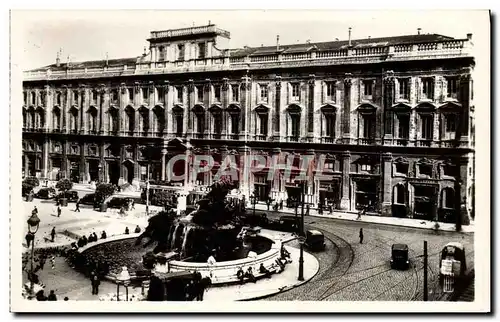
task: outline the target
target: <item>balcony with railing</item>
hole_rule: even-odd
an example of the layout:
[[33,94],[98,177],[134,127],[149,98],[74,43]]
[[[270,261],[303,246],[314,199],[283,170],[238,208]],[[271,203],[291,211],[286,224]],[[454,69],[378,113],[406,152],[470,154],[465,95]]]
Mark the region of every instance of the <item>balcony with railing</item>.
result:
[[239,140],[240,138],[240,134],[229,134],[228,136],[230,140]]
[[[260,69],[264,63],[272,66],[278,64],[283,68],[295,66],[297,61],[305,61],[314,66],[349,63],[359,61],[363,63],[378,62],[382,59],[386,61],[399,61],[420,59],[471,57],[471,42],[465,38],[424,43],[387,45],[388,46],[359,47],[323,50],[318,50],[313,52],[273,53],[262,55],[252,55],[233,57],[228,56],[210,57],[181,61],[164,61],[158,62],[146,61],[122,66],[82,68],[76,67],[29,71],[24,72],[24,80],[68,79],[153,74],[196,72],[201,71],[239,70],[243,68]],[[195,32],[216,28],[212,26],[205,26],[176,30],[158,31],[152,32],[152,38],[160,38],[179,34]]]
[[300,141],[300,137],[298,136],[287,136],[287,142],[298,142]]
[[335,138],[333,137],[322,137],[321,139],[321,143],[335,143]]
[[432,140],[430,139],[419,139],[421,140],[417,140],[417,146],[420,147],[431,147],[432,143]]
[[361,145],[375,145],[376,142],[375,139],[371,138],[359,138],[358,140],[358,144]]
[[255,140],[258,141],[266,141],[267,139],[267,135],[259,134],[257,135],[255,135]]

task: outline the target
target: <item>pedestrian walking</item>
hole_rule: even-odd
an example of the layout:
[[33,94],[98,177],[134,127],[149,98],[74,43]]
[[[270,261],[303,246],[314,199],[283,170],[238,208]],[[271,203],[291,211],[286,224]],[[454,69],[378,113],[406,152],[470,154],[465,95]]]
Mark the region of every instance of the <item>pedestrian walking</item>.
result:
[[51,242],[54,242],[55,234],[56,236],[55,227],[53,227],[51,233],[50,232],[51,238]]
[[58,213],[57,217],[60,217],[62,210],[60,206],[61,205],[58,205],[57,212]]
[[283,210],[283,200],[280,200],[280,202],[279,206],[280,210]]
[[306,214],[304,215],[309,216],[310,212],[310,205],[307,205],[306,208]]
[[271,198],[268,197],[266,201],[267,209],[268,212],[270,209],[271,202]]
[[331,204],[329,204],[329,209],[330,215],[333,215],[333,205]]
[[32,214],[38,214],[38,210],[36,206],[34,206],[34,208],[32,212]]
[[359,233],[360,244],[364,243],[363,242],[364,235],[363,234],[363,230],[361,227]]
[[79,209],[80,204],[80,200],[78,199],[76,202],[76,207],[74,211],[76,212],[80,212],[80,207]]
[[364,216],[366,213],[366,207],[364,207],[359,211],[358,215],[357,220],[360,220],[363,214]]

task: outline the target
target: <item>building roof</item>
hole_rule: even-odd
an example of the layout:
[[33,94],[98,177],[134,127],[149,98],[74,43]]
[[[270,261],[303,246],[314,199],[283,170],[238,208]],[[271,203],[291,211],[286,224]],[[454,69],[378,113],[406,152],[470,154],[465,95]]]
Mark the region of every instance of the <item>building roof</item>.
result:
[[[338,41],[320,42],[314,43],[310,42],[304,43],[274,46],[247,47],[233,49],[229,49],[230,57],[238,57],[268,55],[279,53],[296,53],[307,52],[313,50],[322,51],[344,49],[349,47],[349,40],[340,40]],[[437,34],[422,34],[418,35],[409,35],[386,37],[377,38],[355,39],[351,40],[351,48],[377,47],[400,44],[410,44],[425,43],[449,40],[453,40],[455,38]],[[130,58],[107,59],[107,67],[115,67],[127,65],[132,66],[145,57],[144,55]],[[106,66],[106,60],[93,60],[95,61],[70,62],[70,68],[101,68]],[[46,66],[31,70],[29,71],[44,71],[48,69],[55,70],[66,70],[68,63],[61,63],[58,67],[55,63]]]

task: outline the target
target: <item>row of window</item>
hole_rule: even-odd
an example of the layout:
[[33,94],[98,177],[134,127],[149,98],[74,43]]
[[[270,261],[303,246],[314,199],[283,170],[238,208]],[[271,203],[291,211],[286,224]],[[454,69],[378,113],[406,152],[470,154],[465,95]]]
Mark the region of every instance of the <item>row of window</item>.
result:
[[[180,43],[173,47],[175,51],[175,56],[177,61],[183,61],[185,60],[186,48],[185,44]],[[206,49],[207,47],[205,42],[200,42],[196,44],[195,48],[196,54],[195,52],[195,57],[198,59],[204,59],[206,56]],[[165,46],[159,46],[158,49],[158,61],[166,61],[168,56],[167,49]]]
[[[397,99],[402,99],[409,100],[410,94],[410,78],[399,78],[397,81],[398,91],[398,95]],[[434,78],[430,77],[428,78],[422,78],[422,98],[434,99]],[[366,100],[371,100],[373,96],[375,84],[375,80],[362,80],[362,98]],[[458,78],[454,77],[446,78],[447,86],[446,94],[448,98],[456,98],[458,93]],[[327,81],[325,83],[326,101],[335,101],[336,95],[336,81]],[[301,98],[300,83],[290,83],[290,96],[293,101],[300,101]],[[268,102],[269,89],[267,85],[263,84],[259,84],[259,89],[258,98],[262,101]],[[215,101],[221,102],[221,85],[213,85],[213,97]],[[231,97],[234,102],[239,101],[239,85],[231,85]],[[92,90],[90,94],[91,103],[96,105],[99,96],[103,101],[103,94],[100,96],[97,90]],[[180,86],[175,87],[177,94],[176,98],[178,103],[182,103],[184,95],[184,88]],[[204,98],[204,89],[203,85],[196,86],[197,99],[200,103]],[[150,98],[150,91],[149,87],[142,87],[140,90],[142,99],[146,101]],[[79,90],[74,90],[71,99],[74,104],[78,105],[79,99],[83,98]],[[159,100],[163,102],[165,94],[165,90],[162,86],[154,89]],[[56,92],[55,97],[55,104],[59,106],[63,105],[63,96],[61,92]],[[114,102],[119,101],[119,89],[112,89],[110,99]],[[134,88],[127,88],[128,96],[129,101],[134,101],[135,93]],[[36,92],[30,92],[30,96],[29,105],[36,105]],[[40,94],[41,105],[45,105],[46,94],[42,91]],[[28,93],[24,91],[24,104],[28,105],[27,97]]]

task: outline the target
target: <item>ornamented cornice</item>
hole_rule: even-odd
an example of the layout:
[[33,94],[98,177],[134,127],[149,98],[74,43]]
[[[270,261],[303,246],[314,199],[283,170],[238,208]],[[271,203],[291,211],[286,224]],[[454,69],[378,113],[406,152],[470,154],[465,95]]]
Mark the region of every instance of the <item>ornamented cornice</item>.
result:
[[386,72],[384,79],[384,83],[387,87],[387,85],[391,86],[394,85],[395,80],[394,73],[392,70],[390,70]]

